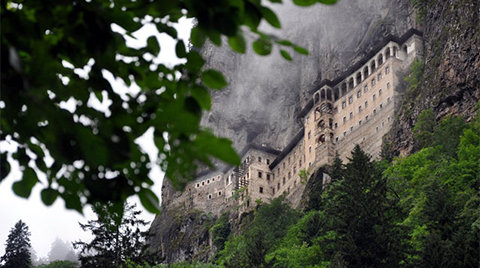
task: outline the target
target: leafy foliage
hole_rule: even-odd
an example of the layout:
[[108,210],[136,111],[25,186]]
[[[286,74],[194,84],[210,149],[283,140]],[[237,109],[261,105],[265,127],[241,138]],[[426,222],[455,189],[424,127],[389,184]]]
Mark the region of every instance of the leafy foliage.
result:
[[213,227],[211,228],[211,232],[213,244],[217,249],[217,251],[220,251],[224,249],[225,243],[227,241],[230,234],[230,230],[229,213],[227,212],[222,214]]
[[51,262],[48,264],[37,266],[37,268],[78,268],[78,263],[74,261],[62,260],[57,260],[52,262]]
[[[191,44],[200,49],[207,39],[216,45],[221,45],[223,36],[228,38],[228,43],[235,52],[244,53],[247,45],[244,37],[247,29],[258,39],[253,44],[254,51],[261,55],[271,54],[273,44],[283,47],[282,56],[291,61],[291,57],[284,49],[291,49],[305,55],[306,49],[259,31],[258,26],[263,20],[275,27],[280,27],[280,19],[261,1],[202,1],[190,0],[165,2],[124,0],[114,2],[102,0],[98,1],[69,1],[60,5],[55,1],[1,1],[0,10],[2,15],[1,48],[2,61],[1,100],[3,104],[1,125],[2,139],[18,144],[18,151],[14,156],[23,171],[22,179],[14,184],[13,189],[18,196],[29,197],[32,188],[39,182],[37,171],[44,173],[47,179],[41,195],[44,203],[49,206],[58,198],[64,199],[67,208],[81,211],[86,203],[111,202],[121,205],[130,195],[138,195],[145,208],[152,212],[158,212],[158,197],[148,189],[154,182],[147,176],[152,165],[145,152],[134,142],[149,129],[154,129],[154,140],[158,151],[160,166],[175,187],[182,189],[193,177],[198,165],[212,165],[213,158],[235,165],[241,163],[229,140],[216,137],[199,125],[202,111],[210,109],[211,101],[207,88],[218,89],[225,87],[228,83],[220,72],[203,69],[205,61],[196,49],[187,50],[173,25],[183,17],[196,18],[196,25],[191,34]],[[128,47],[125,40],[147,23],[174,39],[176,56],[186,62],[172,66],[153,61],[162,49],[156,36],[152,32],[143,48]],[[128,87],[140,87],[140,93],[122,93],[109,82],[109,77]],[[299,5],[311,5],[315,3],[334,4],[333,0],[295,1]],[[9,173],[10,167],[6,161],[1,161],[2,180]],[[96,109],[90,104],[97,101],[109,106],[104,112]],[[48,153],[55,161],[51,164],[44,161]]]
[[7,268],[27,268],[32,267],[30,248],[31,248],[29,235],[31,235],[26,224],[20,220],[19,220],[11,230],[8,236],[6,243],[5,253],[0,259],[0,263],[4,262],[0,267]]
[[110,213],[108,208],[102,205],[97,205],[94,210],[99,219],[90,221],[86,224],[79,224],[84,231],[88,230],[94,235],[94,239],[89,243],[81,241],[77,241],[73,243],[74,248],[81,250],[79,257],[82,268],[97,267],[119,267],[129,260],[135,263],[153,262],[153,255],[147,249],[146,239],[147,233],[140,230],[140,227],[147,225],[149,223],[136,217],[142,212],[135,210],[135,205],[126,204],[121,208],[125,212]]

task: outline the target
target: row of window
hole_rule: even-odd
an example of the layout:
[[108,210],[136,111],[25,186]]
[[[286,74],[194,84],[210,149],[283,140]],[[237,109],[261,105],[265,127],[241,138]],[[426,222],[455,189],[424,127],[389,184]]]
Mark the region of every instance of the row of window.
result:
[[[347,102],[345,101],[343,101],[342,104],[342,109],[345,109],[347,106]],[[359,99],[360,98],[362,94],[361,90],[360,89],[357,93],[357,99]],[[352,104],[354,100],[353,101],[353,96],[350,96],[348,102],[349,104]],[[380,97],[382,94],[382,89],[379,89],[378,93]],[[372,94],[374,95],[372,97],[374,102],[376,99],[376,94]],[[364,92],[366,92],[368,91],[368,87],[366,86],[365,85]],[[337,107],[334,107],[335,114],[336,113],[338,113],[338,111]],[[391,88],[390,87],[390,82],[388,82],[387,85],[387,89]],[[367,102],[364,103],[366,103],[365,105],[367,106]],[[374,81],[373,79],[372,81]]]
[[[219,191],[217,194],[219,197],[222,196],[222,191]],[[213,195],[212,197],[212,194],[208,194],[208,198],[209,200],[212,199]]]
[[[353,132],[354,128],[353,124],[350,128],[350,132]],[[346,137],[347,135],[347,131],[344,131],[343,133],[343,137]],[[385,123],[386,122],[382,121],[381,126],[382,127],[384,127]],[[391,117],[388,117],[387,120],[387,122],[390,122],[391,121]],[[338,142],[339,138],[340,137],[336,136],[335,141]],[[359,126],[361,126],[362,122],[362,120],[359,121]],[[368,114],[365,119],[365,121],[368,121]],[[376,128],[376,132],[378,132],[378,125]]]
[[221,180],[221,176],[219,174],[216,178],[214,177],[203,181],[196,184],[196,188],[199,188],[201,186],[207,185],[216,181],[220,181]]
[[[265,161],[266,164],[269,165],[270,165],[270,159],[266,158]],[[262,163],[262,157],[258,157],[258,162],[261,163]]]

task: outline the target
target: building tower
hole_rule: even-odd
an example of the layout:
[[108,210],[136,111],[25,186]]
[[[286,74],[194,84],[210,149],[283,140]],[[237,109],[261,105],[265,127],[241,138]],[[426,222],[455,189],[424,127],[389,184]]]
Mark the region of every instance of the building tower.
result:
[[335,148],[334,140],[333,117],[333,106],[332,89],[328,86],[324,86],[314,94],[314,122],[315,126],[314,136],[316,145],[315,150],[315,169],[325,164],[329,164],[333,163]]

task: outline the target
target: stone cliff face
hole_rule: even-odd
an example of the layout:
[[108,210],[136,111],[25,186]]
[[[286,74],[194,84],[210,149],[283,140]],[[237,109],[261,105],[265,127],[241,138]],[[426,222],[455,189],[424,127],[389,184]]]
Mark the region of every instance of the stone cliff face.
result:
[[[317,6],[303,9],[286,4],[274,8],[282,21],[283,31],[273,33],[305,47],[310,51],[310,56],[294,55],[294,62],[286,62],[276,50],[268,57],[257,56],[250,50],[244,55],[234,53],[225,45],[221,48],[209,45],[203,48],[203,54],[207,61],[207,68],[214,68],[223,72],[230,84],[225,90],[212,92],[212,110],[204,114],[202,123],[213,130],[217,135],[227,137],[234,141],[235,147],[239,150],[249,142],[264,144],[282,150],[302,126],[296,119],[299,112],[309,97],[308,91],[324,78],[331,79],[357,61],[372,47],[389,34],[401,35],[412,27],[423,30],[425,39],[425,68],[424,79],[415,92],[405,92],[406,99],[399,107],[400,111],[389,138],[396,153],[409,153],[414,149],[411,131],[421,110],[432,106],[438,118],[451,114],[459,114],[468,119],[473,113],[473,108],[480,98],[480,16],[478,0],[463,0],[433,1],[423,8],[427,10],[423,21],[418,20],[409,0],[342,0],[335,6]],[[184,209],[183,198],[165,183],[162,195],[162,213],[155,218],[151,228],[152,237],[151,244],[153,248],[159,250],[165,263],[187,260],[206,260],[212,257],[215,250],[212,246],[209,230],[213,220],[201,211]],[[242,221],[233,218],[234,225],[233,232],[238,234]],[[304,203],[308,200],[308,190],[302,198]]]
[[421,111],[427,108],[433,108],[438,120],[449,114],[463,116],[467,121],[473,116],[476,103],[480,100],[480,2],[476,0],[450,0],[448,1],[429,1],[433,3],[421,5],[418,11],[416,27],[423,31],[425,43],[425,64],[423,78],[420,82],[418,88],[412,92],[407,91],[403,106],[391,132],[390,140],[395,153],[406,155],[415,149],[412,130]]
[[270,56],[262,57],[254,54],[251,48],[244,56],[231,51],[227,45],[219,48],[212,45],[207,46],[202,50],[207,61],[207,68],[213,68],[223,71],[230,85],[224,90],[213,92],[213,110],[204,115],[203,124],[211,129],[218,135],[232,139],[236,148],[240,149],[249,142],[263,143],[280,150],[290,141],[300,128],[300,124],[296,119],[299,112],[310,95],[306,93],[324,78],[332,79],[358,60],[373,46],[389,34],[401,35],[412,26],[409,16],[408,1],[404,0],[390,1],[367,0],[351,1],[344,0],[333,6],[318,5],[308,8],[301,8],[286,4],[274,7],[281,21],[283,28],[281,32],[270,30],[274,34],[290,40],[310,50],[310,56],[294,55],[294,62],[288,62],[279,56],[278,51],[273,51]]

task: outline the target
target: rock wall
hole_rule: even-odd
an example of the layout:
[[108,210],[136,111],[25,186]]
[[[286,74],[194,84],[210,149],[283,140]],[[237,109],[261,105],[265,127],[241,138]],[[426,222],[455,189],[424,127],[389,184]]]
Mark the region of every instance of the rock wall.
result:
[[476,0],[449,0],[447,1],[429,1],[415,10],[416,27],[423,31],[425,44],[425,64],[423,78],[415,91],[406,92],[402,108],[391,132],[390,140],[395,154],[407,155],[415,149],[412,130],[422,109],[432,108],[438,120],[449,114],[462,116],[467,121],[473,117],[475,106],[480,98],[480,2]]
[[300,129],[297,115],[309,97],[308,91],[324,78],[333,78],[359,59],[371,48],[388,34],[401,35],[413,25],[409,17],[408,0],[342,0],[333,6],[317,5],[307,8],[300,8],[288,3],[273,6],[282,23],[282,31],[276,31],[265,26],[264,29],[274,34],[290,40],[307,48],[311,52],[309,57],[295,54],[293,62],[285,61],[275,49],[269,57],[256,56],[250,48],[245,55],[233,53],[226,44],[220,48],[209,44],[202,50],[207,62],[207,68],[213,68],[223,71],[230,85],[224,90],[212,92],[213,105],[211,111],[205,114],[202,123],[213,130],[216,134],[232,139],[236,148],[240,149],[249,142],[264,143],[276,149],[283,149]]

